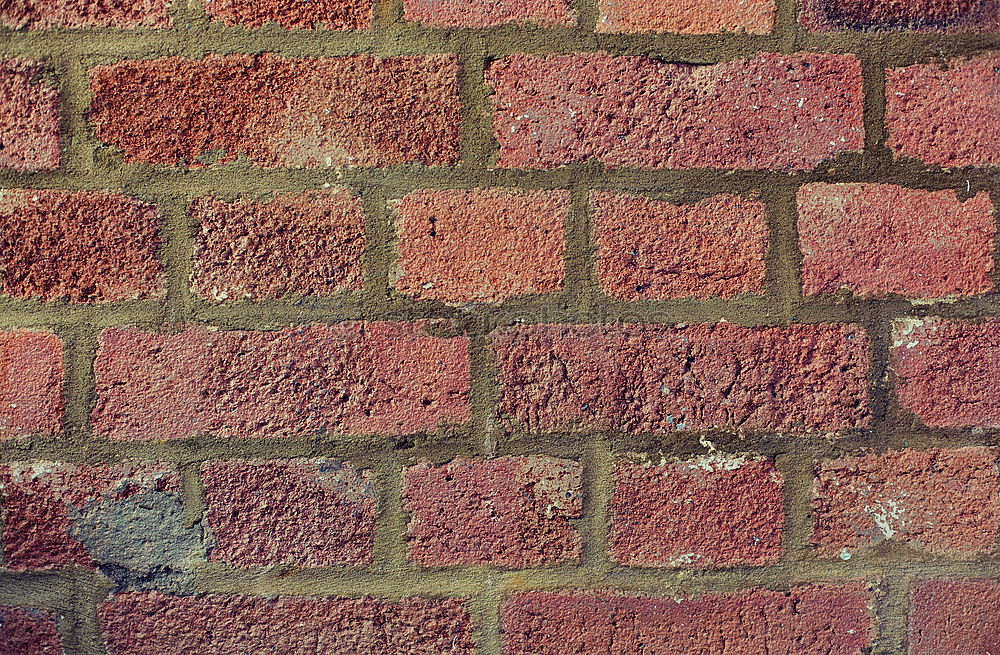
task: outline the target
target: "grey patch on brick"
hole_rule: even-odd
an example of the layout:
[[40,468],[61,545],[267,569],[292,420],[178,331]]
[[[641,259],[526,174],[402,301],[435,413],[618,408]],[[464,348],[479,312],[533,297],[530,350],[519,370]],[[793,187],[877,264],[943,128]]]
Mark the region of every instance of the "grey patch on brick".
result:
[[120,500],[106,500],[71,509],[70,516],[71,524],[70,535],[82,544],[101,572],[117,586],[116,591],[133,590],[157,590],[175,593],[190,593],[193,581],[193,565],[204,559],[205,548],[200,526],[189,526],[185,524],[180,493],[146,491]]

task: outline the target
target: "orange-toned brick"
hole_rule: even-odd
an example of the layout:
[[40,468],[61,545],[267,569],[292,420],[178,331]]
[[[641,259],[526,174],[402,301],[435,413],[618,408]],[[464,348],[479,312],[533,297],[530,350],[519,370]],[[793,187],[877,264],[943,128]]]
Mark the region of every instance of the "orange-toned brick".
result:
[[569,27],[575,23],[575,13],[572,9],[569,0],[404,0],[404,18],[411,21],[416,21],[430,27],[455,27],[478,28],[494,27],[511,23],[537,25],[543,27]]
[[173,0],[70,0],[5,0],[0,6],[0,22],[10,27],[35,29],[59,27],[78,28],[115,27],[119,28],[164,27],[169,26],[169,10]]
[[776,8],[774,0],[600,0],[597,31],[609,33],[646,32],[669,32],[689,34],[708,34],[724,32],[735,32],[753,34],[768,34],[775,25]]
[[258,0],[205,0],[205,10],[212,19],[226,24],[254,28],[273,23],[285,29],[313,29],[318,26],[329,30],[368,29],[371,24],[373,4],[371,0]]

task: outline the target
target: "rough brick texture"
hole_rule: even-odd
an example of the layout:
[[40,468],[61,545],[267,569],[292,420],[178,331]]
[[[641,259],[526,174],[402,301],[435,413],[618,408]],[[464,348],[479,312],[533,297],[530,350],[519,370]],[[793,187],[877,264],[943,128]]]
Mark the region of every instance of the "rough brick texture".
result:
[[754,34],[765,34],[772,30],[775,22],[776,8],[774,0],[600,0],[597,31],[606,33],[651,32],[670,32],[688,34],[708,34],[724,32],[736,32]]
[[190,214],[202,226],[196,242],[192,288],[199,297],[211,300],[272,299],[295,295],[327,296],[346,289],[360,289],[363,281],[362,258],[365,245],[364,218],[360,200],[345,191],[299,193],[277,193],[268,201],[246,198],[228,202],[212,197],[202,197],[191,203]]
[[209,653],[271,652],[286,655],[354,655],[358,653],[391,653],[395,655],[473,655],[472,625],[462,599],[430,599],[410,597],[395,601],[370,598],[279,597],[273,598],[230,596],[176,597],[157,593],[116,595],[100,606],[99,617],[110,655],[202,655]]
[[802,0],[799,18],[801,23],[809,29],[817,31],[849,30],[872,31],[895,30],[913,30],[921,32],[941,31],[945,32],[995,30],[1000,23],[997,1],[990,0]]
[[714,655],[718,653],[794,653],[798,655],[861,655],[871,647],[873,629],[868,594],[859,583],[797,587],[788,592],[753,590],[727,594],[707,594],[691,599],[660,598],[604,592],[588,593],[531,591],[513,595],[501,612],[505,655],[574,655],[582,653],[647,653],[651,655]]
[[398,202],[399,255],[396,286],[402,292],[419,299],[439,300],[453,303],[496,302],[520,295],[554,292],[562,288],[564,276],[564,226],[571,206],[568,191],[522,191],[507,189],[475,189],[471,190],[424,190],[411,193]]
[[429,27],[459,27],[478,28],[493,27],[511,23],[524,24],[532,24],[544,27],[571,27],[575,22],[575,13],[571,8],[569,0],[403,0],[405,19],[419,22]]
[[373,3],[369,0],[310,0],[306,2],[299,0],[205,0],[205,9],[212,19],[226,24],[252,28],[273,24],[286,29],[313,29],[317,27],[334,30],[370,28]]
[[579,518],[582,508],[582,467],[574,461],[534,457],[502,457],[491,460],[460,458],[439,466],[425,462],[406,468],[403,480],[403,499],[411,518],[408,530],[409,558],[423,566],[488,565],[512,568],[551,564],[578,559],[582,542],[568,519]]
[[175,57],[146,60],[129,60],[89,70],[93,97],[90,114],[98,139],[123,151],[126,161],[201,167],[209,157],[226,164],[241,156],[260,167],[382,166],[410,162],[445,165],[457,159],[460,116],[457,92],[457,58],[451,55],[391,57],[382,59],[367,55],[333,58],[286,58],[267,53],[256,55],[209,55],[200,60]]
[[138,27],[165,27],[169,25],[168,11],[173,0],[104,0],[97,2],[90,0],[8,0],[0,6],[0,22],[9,27],[34,29],[60,27],[78,28],[105,27],[133,28]]
[[990,278],[994,268],[993,252],[995,244],[996,219],[989,193],[982,192],[963,202],[951,191],[926,191],[882,184],[817,184],[804,185],[798,192],[798,232],[802,255],[802,281],[805,295],[830,294],[844,288],[856,295],[882,297],[892,294],[921,298],[976,295],[991,291],[994,286]]
[[494,135],[500,147],[499,166],[506,168],[550,168],[595,158],[608,167],[660,168],[809,169],[840,153],[860,150],[863,145],[861,79],[859,62],[851,55],[765,55],[713,65],[674,64],[642,57],[593,54],[536,56],[519,54],[501,59],[487,69],[487,80],[494,86]]
[[1000,583],[994,580],[959,579],[953,580],[935,579],[915,582],[911,590],[909,622],[909,655],[975,655],[1000,652],[1000,615],[996,610],[1000,603]]
[[614,468],[614,486],[610,505],[611,527],[609,538],[611,555],[620,564],[645,567],[678,567],[702,569],[773,564],[780,557],[784,518],[783,479],[771,461],[712,455],[692,460],[657,464],[619,461]]
[[768,234],[765,204],[725,193],[691,204],[679,205],[642,196],[592,191],[590,198],[596,245],[596,266],[598,279],[605,293],[616,300],[731,297],[744,293],[764,293]]
[[855,549],[890,540],[938,553],[984,553],[993,551],[1000,528],[1000,483],[993,450],[978,447],[952,450],[892,451],[886,454],[846,458],[825,462],[817,466],[813,505],[814,523],[811,541],[821,556],[847,556]]
[[588,430],[614,430],[636,433],[715,429],[811,431],[867,426],[869,419],[867,393],[868,339],[860,327],[849,325],[796,325],[788,327],[746,328],[726,323],[683,327],[653,325],[593,326],[542,325],[502,329],[492,335],[501,390],[500,413],[506,425],[536,432]]
[[996,391],[996,380],[1000,379],[1000,320],[952,321],[931,318],[902,320],[894,325],[894,340],[891,355],[891,366],[897,380],[896,393],[899,405],[914,414],[924,423],[931,426],[950,428],[984,426],[1000,426],[1000,396]]
[[58,629],[56,614],[46,610],[0,605],[0,655],[63,655],[62,639]]
[[42,62],[15,58],[11,59],[0,59],[0,169],[9,168],[18,171],[44,171],[58,168],[61,160],[59,104],[58,92],[42,76],[44,66]]
[[405,434],[434,430],[446,423],[463,423],[469,418],[468,395],[469,371],[467,338],[432,336],[426,332],[429,324],[383,322],[309,326],[272,331],[210,331],[192,326],[175,335],[129,328],[114,328],[103,331],[95,365],[97,402],[91,417],[96,434],[114,439],[174,439],[208,433],[223,437],[277,437],[308,436],[323,433],[376,433]]
[[203,465],[202,474],[205,490],[205,517],[213,545],[208,559],[242,567],[268,566],[283,564],[305,567],[366,564],[372,559],[376,516],[375,492],[367,470],[358,470],[348,462],[328,459],[300,459],[287,461],[227,461],[209,462]]
[[75,192],[52,190],[5,189],[0,191],[0,289],[4,295],[21,299],[39,299],[44,301],[99,302],[121,301],[161,296],[163,267],[158,258],[160,220],[156,206],[113,192]]
[[1000,56],[988,54],[965,59],[954,59],[944,63],[936,62],[891,69],[886,72],[886,124],[888,132],[887,146],[899,157],[916,158],[929,164],[950,167],[1000,165],[1000,105],[996,102],[998,87],[995,71],[1000,67]]
[[0,439],[31,435],[52,436],[62,432],[64,403],[62,387],[64,376],[63,345],[59,337],[52,333],[41,331],[16,331],[12,332],[0,332]]

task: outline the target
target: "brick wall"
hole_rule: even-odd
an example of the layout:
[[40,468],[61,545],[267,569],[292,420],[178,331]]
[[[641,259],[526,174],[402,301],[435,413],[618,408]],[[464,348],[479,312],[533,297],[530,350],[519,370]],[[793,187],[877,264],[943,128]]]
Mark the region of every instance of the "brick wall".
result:
[[1000,2],[988,0],[369,0],[2,0],[0,12],[0,655],[358,655],[744,655],[979,655],[1000,652],[1000,431],[1000,311],[996,249],[1000,114]]

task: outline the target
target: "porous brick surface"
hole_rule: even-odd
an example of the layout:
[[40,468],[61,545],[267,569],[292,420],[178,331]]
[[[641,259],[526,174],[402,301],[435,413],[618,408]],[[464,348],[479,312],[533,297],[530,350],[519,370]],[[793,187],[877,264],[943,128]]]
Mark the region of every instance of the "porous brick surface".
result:
[[8,0],[0,6],[0,22],[9,27],[36,29],[59,27],[80,28],[109,27],[121,28],[164,27],[169,26],[169,10],[173,0],[104,0],[97,2],[90,0]]
[[499,145],[500,168],[547,169],[595,158],[609,168],[712,168],[796,170],[810,169],[840,153],[859,151],[863,145],[861,70],[857,59],[851,55],[769,54],[711,65],[675,64],[642,57],[595,53],[564,55],[512,55],[494,62],[485,73],[494,90],[494,136]]
[[227,201],[210,196],[199,198],[190,207],[190,215],[201,224],[195,248],[192,288],[199,297],[211,300],[271,299],[294,295],[329,296],[341,290],[360,289],[363,281],[362,260],[365,244],[364,226],[365,220],[360,200],[346,191],[301,193],[278,193],[268,200],[245,198]]
[[406,195],[396,206],[399,236],[399,253],[396,288],[418,299],[440,300],[452,303],[498,302],[515,296],[553,292],[562,288],[564,277],[564,226],[570,210],[570,197],[568,191],[522,191],[506,189],[473,189],[469,190],[422,190]]
[[709,34],[727,32],[754,34],[767,34],[775,25],[776,7],[774,0],[600,0],[597,31],[605,33],[666,32],[689,34]]
[[285,564],[304,567],[367,564],[373,556],[376,513],[375,489],[369,471],[356,469],[350,462],[328,459],[296,459],[292,460],[245,460],[208,462],[202,466],[202,477],[205,490],[205,517],[213,545],[208,558],[240,567],[252,567]]
[[580,517],[582,509],[582,468],[577,462],[547,457],[505,457],[489,460],[461,457],[441,466],[424,461],[404,471],[402,492],[405,506],[411,517],[407,533],[410,559],[426,567],[458,565],[491,565],[511,568],[553,564],[578,559],[582,541],[569,520]]
[[43,76],[44,66],[43,62],[20,58],[0,59],[0,147],[0,169],[12,169],[18,171],[46,171],[58,168],[61,160],[60,137],[59,99],[57,91]]
[[764,293],[768,234],[765,204],[758,201],[724,193],[692,204],[676,204],[647,197],[601,191],[590,194],[597,251],[595,255],[597,275],[604,293],[618,300],[731,297],[744,293]]
[[529,24],[547,27],[571,27],[575,22],[575,14],[568,0],[403,0],[405,19],[418,22],[429,27],[455,27],[478,28],[494,27],[512,23],[524,25]]
[[612,430],[636,433],[715,429],[814,431],[860,427],[868,424],[868,338],[859,326],[829,324],[758,328],[746,328],[724,323],[716,325],[671,326],[655,325],[590,326],[542,325],[500,329],[492,337],[501,393],[499,408],[501,419],[510,427],[536,432],[592,430]]
[[1000,602],[1000,583],[991,579],[928,579],[914,583],[910,596],[910,612],[908,621],[909,655],[972,655],[978,653],[992,653],[1000,649],[1000,615],[995,611]]
[[53,612],[35,608],[0,605],[0,655],[60,655],[64,653],[61,636],[58,630],[57,617]]
[[63,343],[57,335],[49,332],[37,330],[0,332],[0,439],[33,435],[49,437],[62,432],[64,407],[63,392],[64,368]]
[[279,437],[363,433],[407,434],[434,430],[446,424],[465,422],[468,418],[469,361],[466,337],[431,337],[426,323],[351,323],[316,325],[271,331],[211,331],[193,326],[175,334],[116,327],[103,331],[95,365],[97,400],[91,419],[96,433],[113,439],[174,439],[209,433],[221,437]]
[[848,30],[871,31],[910,30],[921,32],[940,32],[981,31],[996,28],[1000,23],[996,0],[901,0],[897,1],[875,0],[803,0],[800,6],[800,22],[810,30],[821,31]]
[[800,247],[803,255],[802,270],[803,291],[809,295],[834,293],[844,288],[856,295],[882,297],[892,294],[921,298],[976,295],[992,291],[996,221],[993,205],[988,193],[979,193],[962,202],[953,191],[927,191],[883,184],[834,184],[816,183],[802,186],[798,193],[798,230]]
[[248,28],[256,28],[270,24],[293,30],[321,28],[333,30],[367,29],[371,23],[373,3],[368,0],[310,0],[306,2],[299,0],[205,0],[205,10],[212,19],[228,25],[235,25]]
[[827,461],[817,466],[813,505],[813,546],[821,556],[849,556],[852,550],[890,540],[933,552],[966,554],[987,553],[994,550],[1000,525],[1000,483],[993,449],[974,447],[951,450],[934,449],[925,451],[907,450]]

